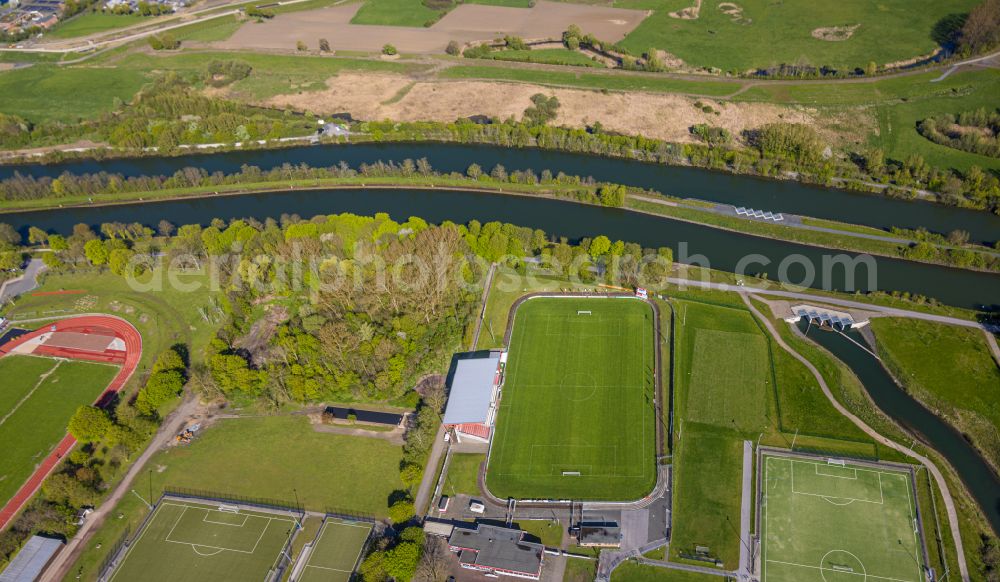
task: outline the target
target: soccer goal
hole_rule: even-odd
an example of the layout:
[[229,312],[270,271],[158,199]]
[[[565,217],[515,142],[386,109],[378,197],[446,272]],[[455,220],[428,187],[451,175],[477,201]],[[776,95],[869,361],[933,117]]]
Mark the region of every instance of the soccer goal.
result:
[[578,310],[577,313],[577,315],[592,315],[592,312],[589,310]]
[[224,504],[220,504],[218,507],[218,511],[226,513],[230,513],[237,514],[240,512],[238,505]]

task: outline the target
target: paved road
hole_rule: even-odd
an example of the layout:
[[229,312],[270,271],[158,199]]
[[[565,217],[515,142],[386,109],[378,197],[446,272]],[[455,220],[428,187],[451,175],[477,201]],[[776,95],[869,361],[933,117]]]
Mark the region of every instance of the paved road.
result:
[[897,308],[881,306],[876,304],[860,302],[804,292],[794,292],[756,287],[742,286],[679,278],[667,278],[668,283],[715,290],[741,293],[758,294],[817,302],[821,303],[877,312],[896,317],[904,317],[991,331],[993,330],[986,325],[976,321]]
[[740,296],[750,311],[765,327],[774,340],[781,348],[803,364],[814,376],[824,394],[837,411],[846,417],[858,427],[876,441],[919,461],[934,478],[941,492],[954,542],[961,579],[965,582],[970,580],[963,543],[960,534],[957,510],[946,481],[942,473],[930,459],[880,434],[846,408],[836,399],[826,382],[813,363],[789,346],[774,327],[771,320],[763,315],[752,303],[747,292],[741,292]]
[[442,456],[446,450],[448,443],[444,442],[445,429],[443,425],[438,428],[435,438],[414,503],[417,514],[421,515],[429,511],[428,505],[431,500],[430,498],[436,484],[437,472],[437,468]]
[[23,273],[20,277],[6,281],[0,288],[0,305],[13,298],[28,292],[34,289],[38,286],[37,281],[37,276],[46,269],[42,260],[34,258],[30,260]]
[[749,580],[753,573],[752,568],[753,558],[751,548],[753,541],[750,534],[752,510],[753,480],[753,442],[745,439],[744,444],[740,529],[741,540],[739,565],[737,569],[741,580]]
[[142,474],[148,460],[180,432],[189,417],[194,413],[198,406],[198,396],[189,391],[180,406],[167,417],[145,451],[136,460],[111,494],[97,507],[77,533],[56,556],[41,578],[40,582],[55,582],[61,580],[69,573],[70,569],[117,504],[130,490],[135,479]]

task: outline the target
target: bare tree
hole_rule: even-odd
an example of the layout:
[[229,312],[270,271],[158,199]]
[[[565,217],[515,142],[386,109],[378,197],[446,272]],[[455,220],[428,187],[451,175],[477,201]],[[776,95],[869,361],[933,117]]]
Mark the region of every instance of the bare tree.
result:
[[429,534],[425,540],[423,554],[414,577],[414,582],[442,582],[448,577],[451,567],[451,556],[447,546],[443,539]]

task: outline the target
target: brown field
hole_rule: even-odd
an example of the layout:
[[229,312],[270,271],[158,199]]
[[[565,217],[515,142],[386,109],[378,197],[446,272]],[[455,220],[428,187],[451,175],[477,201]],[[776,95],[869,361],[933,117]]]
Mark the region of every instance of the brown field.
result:
[[449,41],[455,40],[461,43],[486,40],[510,34],[528,39],[559,38],[570,24],[577,24],[586,32],[595,34],[598,38],[617,41],[636,28],[648,13],[642,11],[563,3],[540,0],[534,8],[527,9],[470,4],[460,5],[430,28],[410,28],[394,26],[359,25],[349,23],[361,5],[351,4],[314,10],[282,14],[265,23],[247,23],[227,40],[213,45],[225,49],[295,49],[298,40],[313,44],[317,38],[327,38],[333,50],[380,51],[383,45],[390,43],[402,52],[411,53],[443,52]]
[[[736,137],[744,130],[780,121],[813,125],[833,144],[842,138],[835,127],[841,120],[819,117],[814,110],[758,103],[731,103],[666,94],[642,93],[611,93],[574,89],[556,89],[529,84],[482,81],[439,81],[417,80],[403,75],[344,73],[328,80],[326,90],[272,97],[265,104],[325,114],[333,111],[348,112],[356,119],[413,121],[428,120],[447,122],[476,115],[504,118],[512,116],[519,119],[535,92],[557,96],[561,104],[556,124],[580,127],[598,120],[609,131],[642,135],[677,142],[692,142],[689,128],[699,122],[727,128]],[[870,115],[852,112],[852,126],[874,123]],[[719,114],[705,113],[694,105],[695,101],[712,106]]]

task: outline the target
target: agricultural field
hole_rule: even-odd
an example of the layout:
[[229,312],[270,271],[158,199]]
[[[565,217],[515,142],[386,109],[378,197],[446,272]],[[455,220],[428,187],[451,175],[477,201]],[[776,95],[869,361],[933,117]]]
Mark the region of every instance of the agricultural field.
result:
[[366,0],[350,22],[354,24],[400,26],[407,27],[423,27],[426,23],[431,22],[439,18],[439,12],[428,7],[420,0]]
[[766,455],[762,459],[761,540],[762,581],[767,582],[826,582],[861,578],[916,582],[923,581],[924,551],[919,531],[911,473],[891,467],[853,464],[833,464],[824,459],[808,459]]
[[[886,0],[875,5],[865,0],[818,3],[805,0],[787,0],[778,3],[767,0],[738,0],[731,2],[701,2],[697,0],[619,0],[615,5],[619,7],[652,9],[653,13],[621,43],[637,55],[653,47],[670,52],[694,67],[712,67],[727,71],[741,71],[784,63],[795,64],[827,65],[843,69],[867,66],[872,61],[883,65],[927,54],[935,50],[948,18],[967,11],[978,3],[974,0],[941,3],[928,0]],[[686,18],[677,12],[688,9]]]
[[505,380],[486,480],[493,494],[502,497],[568,499],[634,500],[650,492],[655,481],[654,354],[652,311],[645,303],[628,299],[586,298],[534,298],[518,306]]
[[60,121],[69,123],[92,118],[113,109],[115,98],[128,101],[146,82],[146,74],[138,70],[126,68],[101,68],[99,74],[91,67],[69,67],[61,68],[54,65],[41,64],[0,73],[0,100],[3,104],[3,112],[22,117],[36,123],[46,121]]
[[333,518],[326,518],[318,536],[311,549],[306,563],[298,580],[302,582],[349,582],[360,559],[360,555],[372,528],[368,523],[349,522]]
[[220,505],[165,498],[157,506],[155,511],[110,578],[108,582],[128,582],[132,581],[155,582],[181,579],[196,580],[236,581],[265,579],[281,557],[283,549],[298,527],[297,517],[286,513],[269,513],[241,509],[237,512],[220,510]]
[[0,442],[4,443],[4,453],[0,458],[0,505],[10,499],[33,472],[37,463],[47,455],[66,434],[68,422],[77,408],[95,402],[117,373],[118,368],[110,365],[75,361],[66,361],[30,356],[11,355],[0,359],[0,378],[4,379],[0,388]]
[[909,319],[875,318],[871,324],[876,336],[880,354],[897,379],[905,385],[909,393],[940,415],[964,434],[996,465],[1000,465],[1000,371],[992,356],[980,330]]

